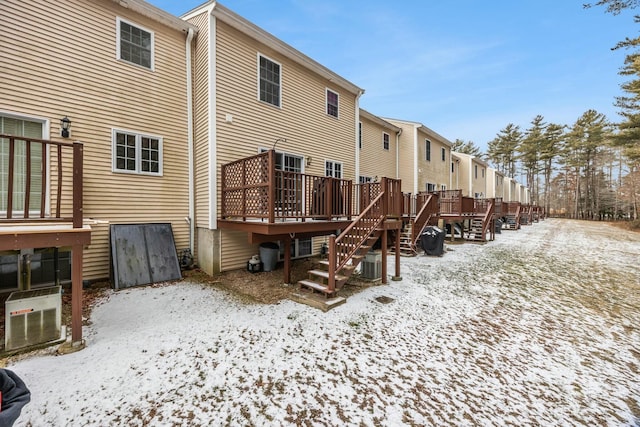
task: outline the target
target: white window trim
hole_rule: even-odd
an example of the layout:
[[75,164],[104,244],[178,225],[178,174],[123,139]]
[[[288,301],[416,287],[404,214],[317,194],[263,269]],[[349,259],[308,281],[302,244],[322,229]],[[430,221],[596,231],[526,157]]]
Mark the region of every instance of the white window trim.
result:
[[425,161],[431,162],[432,154],[432,142],[430,139],[426,138],[425,139]]
[[[131,21],[124,19],[120,17],[116,17],[116,59],[122,62],[139,68],[145,70],[155,71],[155,35],[153,31],[145,27]],[[121,41],[120,37],[121,29],[121,22],[122,22],[140,29],[149,33],[151,37],[151,47],[150,68],[135,63],[121,58]]]
[[[382,149],[385,151],[389,151],[391,148],[391,135],[386,132],[382,132]],[[387,135],[387,141],[388,147],[386,148],[384,148],[384,136]]]
[[[46,118],[15,113],[3,110],[0,110],[0,116],[21,120],[36,122],[40,122],[42,125],[42,139],[46,140],[50,139],[50,120]],[[47,155],[45,168],[46,170],[47,181],[43,184],[45,187],[45,216],[50,216],[51,178],[51,155]],[[13,214],[23,214],[23,211],[17,212],[17,211]],[[6,211],[0,211],[1,212],[6,213]]]
[[339,164],[341,167],[340,169],[341,177],[337,178],[338,179],[343,179],[344,175],[344,165],[342,162],[326,159],[325,158],[324,165],[325,176],[327,176],[326,173],[328,163],[332,163],[332,172],[335,173],[335,165]]
[[[263,104],[275,108],[282,109],[283,107],[282,89],[283,71],[283,67],[281,63],[273,59],[268,56],[258,52],[257,55],[256,66],[257,64],[256,72],[257,70],[257,93],[256,91],[258,101]],[[260,95],[260,58],[262,57],[278,65],[280,68],[278,87],[279,91],[279,105],[275,105],[266,101],[261,100]]]
[[[112,173],[154,176],[163,176],[163,137],[156,135],[129,130],[116,128],[112,128]],[[116,135],[118,133],[122,133],[130,135],[135,135],[136,141],[136,170],[134,171],[119,169],[116,166],[117,162],[117,158],[116,154],[117,150],[116,145],[117,140]],[[141,170],[141,138],[146,137],[156,139],[158,140],[158,149],[159,153],[158,164],[159,162],[158,172],[146,172]]]
[[[339,119],[340,117],[340,94],[336,91],[333,90],[327,87],[325,87],[325,113],[326,115],[335,119]],[[328,98],[328,93],[331,92],[337,96],[337,116],[332,115],[328,113],[328,105],[329,107]]]

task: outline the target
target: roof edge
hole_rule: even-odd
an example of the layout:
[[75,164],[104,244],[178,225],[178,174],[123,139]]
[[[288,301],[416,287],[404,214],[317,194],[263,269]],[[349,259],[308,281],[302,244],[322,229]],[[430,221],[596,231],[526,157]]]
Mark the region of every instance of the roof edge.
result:
[[115,3],[122,7],[133,11],[173,29],[180,31],[187,32],[191,29],[196,33],[198,29],[195,26],[155,6],[154,6],[143,0],[111,0]]
[[401,131],[401,128],[390,123],[386,121],[380,117],[375,115],[364,109],[360,108],[359,112],[361,116],[363,116],[387,129],[391,130],[397,133]]
[[183,18],[201,13],[210,8],[212,15],[243,33],[285,56],[286,57],[323,77],[328,81],[356,95],[361,95],[366,91],[304,54],[278,38],[242,17],[216,1],[210,1],[183,15]]

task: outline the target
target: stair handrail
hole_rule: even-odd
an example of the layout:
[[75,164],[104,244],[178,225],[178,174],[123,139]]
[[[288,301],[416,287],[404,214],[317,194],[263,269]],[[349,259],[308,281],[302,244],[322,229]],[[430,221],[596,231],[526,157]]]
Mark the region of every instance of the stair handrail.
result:
[[[482,235],[482,239],[486,240],[487,229],[493,221],[494,214],[495,210],[494,199],[488,199],[487,209],[483,218]],[[494,230],[495,233],[495,227]]]
[[[412,235],[411,240],[412,248],[415,248],[417,241],[433,215],[439,213],[439,208],[437,204],[437,195],[433,194],[429,194],[427,199],[416,216],[417,217],[411,219],[412,229]],[[427,210],[432,203],[436,202],[435,203],[435,209]]]
[[[329,263],[328,276],[328,292],[334,292],[336,287],[335,278],[336,273],[342,269],[355,253],[382,223],[385,217],[384,210],[380,209],[380,213],[377,217],[374,215],[369,215],[374,209],[375,205],[381,203],[385,194],[384,190],[361,212],[359,216],[346,227],[339,236],[331,235],[329,238],[329,250],[328,259]],[[352,249],[343,256],[339,257],[336,249],[338,244],[344,239],[355,226],[363,222],[365,218],[374,220],[369,228],[359,241],[355,243]]]

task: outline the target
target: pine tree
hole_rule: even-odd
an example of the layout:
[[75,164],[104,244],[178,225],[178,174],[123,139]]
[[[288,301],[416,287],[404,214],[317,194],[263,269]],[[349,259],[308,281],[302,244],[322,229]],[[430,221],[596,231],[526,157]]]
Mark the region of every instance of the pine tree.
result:
[[541,148],[545,143],[546,133],[548,124],[544,122],[543,116],[538,115],[531,121],[531,127],[525,131],[525,136],[520,143],[518,147],[518,158],[525,172],[526,176],[527,187],[531,190],[532,200],[537,203],[539,194],[539,183],[538,174]]
[[519,126],[509,123],[506,127],[499,132],[493,140],[488,143],[488,150],[487,155],[489,160],[496,169],[507,176],[514,177],[516,172],[516,150],[522,139],[522,133]]

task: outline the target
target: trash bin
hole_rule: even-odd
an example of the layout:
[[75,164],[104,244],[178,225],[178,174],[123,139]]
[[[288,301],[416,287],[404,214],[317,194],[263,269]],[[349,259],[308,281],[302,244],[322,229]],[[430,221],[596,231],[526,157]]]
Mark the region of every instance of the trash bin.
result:
[[495,222],[495,233],[497,234],[501,234],[501,230],[503,226],[503,221],[500,219],[496,219]]
[[0,383],[1,399],[0,426],[9,426],[13,425],[20,415],[22,409],[26,404],[30,402],[30,392],[23,381],[12,371],[5,369],[0,369]]
[[279,244],[272,242],[266,242],[260,244],[259,251],[260,255],[260,259],[263,265],[263,271],[271,271],[275,269],[278,260],[279,250]]
[[441,256],[444,254],[444,249],[445,231],[435,226],[428,226],[421,235],[420,242],[421,246],[424,251],[426,255]]

